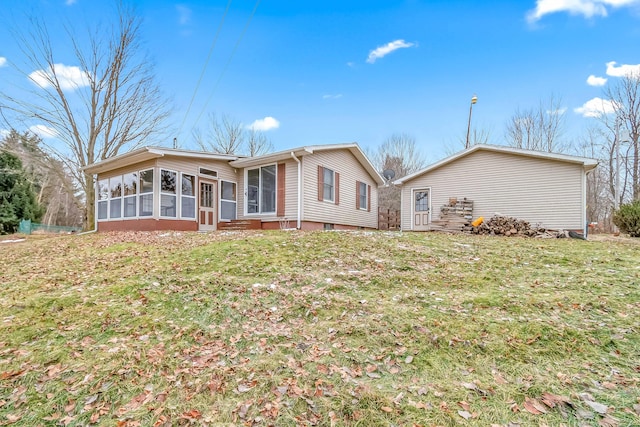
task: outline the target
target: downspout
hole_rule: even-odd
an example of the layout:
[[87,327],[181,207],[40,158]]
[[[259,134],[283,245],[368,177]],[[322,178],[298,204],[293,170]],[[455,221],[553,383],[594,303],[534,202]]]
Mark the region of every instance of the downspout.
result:
[[302,195],[302,186],[301,165],[301,161],[296,156],[292,150],[291,157],[297,162],[298,166],[298,171],[297,206],[297,223],[296,228],[299,230],[301,227],[301,217]]

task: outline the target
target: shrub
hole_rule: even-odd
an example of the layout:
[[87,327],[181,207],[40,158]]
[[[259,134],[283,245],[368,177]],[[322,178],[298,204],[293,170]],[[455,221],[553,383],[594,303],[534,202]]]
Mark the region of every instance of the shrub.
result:
[[614,213],[613,220],[614,223],[622,232],[627,233],[632,237],[640,237],[640,200],[637,200],[629,204],[625,204],[620,206],[619,210]]

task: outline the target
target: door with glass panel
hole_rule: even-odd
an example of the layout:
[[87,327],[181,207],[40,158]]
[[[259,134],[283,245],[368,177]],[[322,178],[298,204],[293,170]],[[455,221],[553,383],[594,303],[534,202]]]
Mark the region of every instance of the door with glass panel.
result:
[[427,187],[423,189],[415,189],[412,191],[413,199],[412,207],[413,225],[413,230],[420,231],[424,231],[429,229],[430,217],[430,191]]
[[217,218],[218,216],[216,211],[217,201],[217,183],[214,181],[201,180],[199,186],[199,214],[198,218],[199,226],[199,230],[204,231],[217,230]]

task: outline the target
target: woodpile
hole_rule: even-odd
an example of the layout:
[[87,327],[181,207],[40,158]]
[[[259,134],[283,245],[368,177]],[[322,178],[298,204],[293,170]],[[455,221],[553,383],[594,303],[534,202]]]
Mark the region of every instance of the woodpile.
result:
[[438,230],[455,232],[460,231],[471,231],[470,224],[472,219],[473,211],[473,201],[464,198],[460,200],[456,198],[451,198],[448,204],[441,206],[439,219],[433,220],[430,225],[431,230]]
[[562,230],[551,230],[544,228],[539,225],[533,226],[527,221],[499,214],[495,214],[492,218],[485,220],[477,226],[474,226],[473,216],[474,202],[465,198],[460,199],[456,198],[450,198],[448,203],[441,207],[439,218],[434,220],[430,224],[430,230],[436,231],[457,232],[463,232],[482,235],[509,236],[514,236],[544,238],[567,238],[586,239],[581,234],[570,231]]
[[511,217],[496,215],[488,220],[486,220],[478,226],[472,228],[472,233],[476,234],[491,235],[520,236],[533,237],[546,232],[546,229],[536,228],[532,228],[529,222]]
[[499,215],[495,215],[490,219],[482,223],[476,227],[471,227],[471,232],[475,234],[490,235],[519,236],[525,237],[548,238],[572,238],[586,240],[582,234],[573,231],[561,230],[551,230],[540,227],[532,227],[529,222],[511,217]]

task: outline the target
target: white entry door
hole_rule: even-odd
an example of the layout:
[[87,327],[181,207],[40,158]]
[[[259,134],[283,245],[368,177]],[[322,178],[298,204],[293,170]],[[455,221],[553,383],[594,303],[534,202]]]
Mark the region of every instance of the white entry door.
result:
[[217,183],[214,181],[210,181],[200,180],[199,203],[199,231],[211,231],[217,229]]
[[430,217],[430,188],[425,188],[421,189],[413,189],[412,204],[413,230],[418,231],[425,231],[429,229]]

